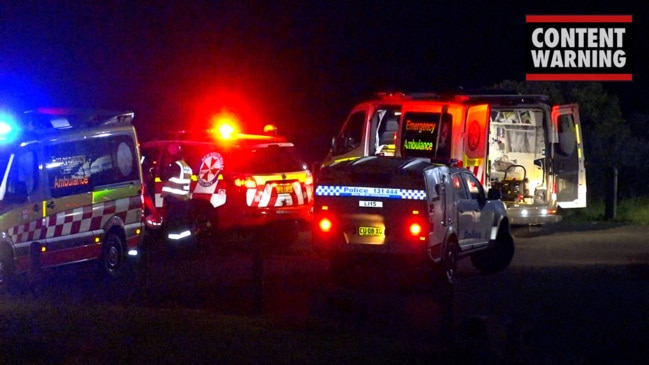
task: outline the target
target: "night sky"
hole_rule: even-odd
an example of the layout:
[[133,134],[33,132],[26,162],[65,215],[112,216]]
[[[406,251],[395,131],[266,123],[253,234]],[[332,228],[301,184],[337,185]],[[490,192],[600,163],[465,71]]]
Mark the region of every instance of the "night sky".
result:
[[648,112],[644,96],[649,79],[645,60],[649,54],[645,38],[649,22],[649,12],[629,1],[601,2],[556,2],[452,1],[192,1],[177,2],[81,1],[42,2],[6,0],[0,3],[0,99],[17,101],[25,108],[46,105],[90,107],[134,110],[141,139],[153,138],[163,125],[184,128],[199,126],[212,113],[225,109],[235,112],[250,129],[273,122],[312,160],[325,153],[329,138],[339,129],[350,107],[373,92],[383,90],[418,91],[437,91],[479,88],[507,79],[523,81],[525,76],[525,14],[630,14],[634,16],[634,82],[607,82],[606,88],[619,95],[626,113]]

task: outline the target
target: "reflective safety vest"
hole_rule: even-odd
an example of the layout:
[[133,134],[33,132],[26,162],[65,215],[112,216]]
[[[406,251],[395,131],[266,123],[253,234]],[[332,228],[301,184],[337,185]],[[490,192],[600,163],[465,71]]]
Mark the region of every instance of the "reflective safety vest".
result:
[[162,197],[169,196],[174,196],[177,198],[184,200],[188,200],[191,198],[190,193],[190,187],[192,172],[191,167],[183,160],[173,162],[178,168],[177,173],[170,177],[164,184],[162,188]]

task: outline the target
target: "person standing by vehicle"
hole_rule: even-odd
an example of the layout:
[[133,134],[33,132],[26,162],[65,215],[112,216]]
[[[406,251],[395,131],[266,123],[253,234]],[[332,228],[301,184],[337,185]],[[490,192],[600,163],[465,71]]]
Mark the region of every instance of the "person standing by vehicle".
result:
[[162,189],[162,196],[164,200],[164,205],[167,212],[168,224],[168,237],[171,239],[178,239],[183,238],[182,232],[186,232],[190,226],[187,217],[187,205],[191,197],[190,192],[190,186],[192,170],[183,157],[181,146],[176,143],[172,143],[167,146],[167,162],[162,171],[162,178],[164,182]]

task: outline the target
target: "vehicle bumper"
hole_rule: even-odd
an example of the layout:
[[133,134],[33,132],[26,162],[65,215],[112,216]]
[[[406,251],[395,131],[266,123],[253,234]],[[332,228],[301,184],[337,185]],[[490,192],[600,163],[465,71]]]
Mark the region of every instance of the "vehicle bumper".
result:
[[546,206],[519,206],[509,205],[507,208],[507,214],[510,225],[540,225],[550,223],[558,223],[563,218],[557,214],[550,213]]
[[234,211],[226,208],[218,211],[219,214],[217,219],[218,229],[223,230],[246,228],[251,228],[265,226],[271,223],[286,221],[294,221],[308,226],[312,222],[313,216],[313,210],[311,205],[303,205],[305,206],[273,208],[246,208]]

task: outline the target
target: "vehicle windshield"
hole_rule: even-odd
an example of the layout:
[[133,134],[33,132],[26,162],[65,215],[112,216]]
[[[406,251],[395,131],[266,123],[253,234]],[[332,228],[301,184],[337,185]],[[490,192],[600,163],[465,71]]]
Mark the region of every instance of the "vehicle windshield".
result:
[[280,172],[288,172],[306,170],[308,165],[302,160],[294,146],[284,146],[276,144],[272,144],[267,146],[244,148],[238,150],[234,153],[233,158],[229,159],[231,168],[237,171],[243,171],[256,174],[270,174]]
[[[412,157],[437,158],[445,158],[450,157],[451,148],[452,124],[452,118],[450,114],[446,114],[421,112],[409,112],[404,115],[404,119],[401,144],[401,152],[403,156]],[[438,126],[441,122],[441,128]]]

